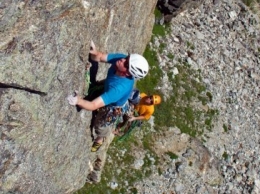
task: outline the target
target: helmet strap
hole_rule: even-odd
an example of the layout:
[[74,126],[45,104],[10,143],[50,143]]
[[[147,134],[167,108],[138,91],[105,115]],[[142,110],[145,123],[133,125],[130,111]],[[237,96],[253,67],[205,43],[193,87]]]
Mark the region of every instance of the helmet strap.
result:
[[123,72],[125,71],[120,71],[116,66],[116,70],[115,74],[119,76],[126,77],[128,77],[132,75],[127,71]]

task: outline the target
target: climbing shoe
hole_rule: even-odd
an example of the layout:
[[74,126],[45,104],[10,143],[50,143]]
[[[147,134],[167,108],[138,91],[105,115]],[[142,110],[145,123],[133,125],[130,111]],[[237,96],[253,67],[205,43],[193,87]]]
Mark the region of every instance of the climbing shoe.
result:
[[98,171],[102,170],[101,169],[102,162],[100,158],[97,158],[94,164],[94,170]]
[[91,149],[91,152],[95,152],[99,150],[98,149],[102,146],[102,143],[94,142]]
[[86,182],[92,181],[90,182],[97,183],[98,181],[98,177],[96,173],[96,172],[93,171],[88,174]]

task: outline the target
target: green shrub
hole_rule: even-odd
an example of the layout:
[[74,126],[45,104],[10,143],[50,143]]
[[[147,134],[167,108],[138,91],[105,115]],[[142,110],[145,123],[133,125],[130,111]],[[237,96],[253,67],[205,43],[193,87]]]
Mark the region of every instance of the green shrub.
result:
[[227,160],[229,156],[227,153],[228,152],[224,152],[222,156],[225,160]]
[[179,156],[171,152],[166,152],[167,155],[172,159],[177,159],[178,157]]

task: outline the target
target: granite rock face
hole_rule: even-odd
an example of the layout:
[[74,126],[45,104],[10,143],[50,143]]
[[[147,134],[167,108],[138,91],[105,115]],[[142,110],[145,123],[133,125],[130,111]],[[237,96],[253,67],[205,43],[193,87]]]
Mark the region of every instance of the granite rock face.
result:
[[[143,53],[146,43],[150,40],[154,18],[153,12],[156,4],[156,0],[142,1],[89,0],[91,1],[77,0],[69,1],[65,0],[51,1],[10,0],[0,2],[0,114],[0,193],[70,193],[82,187],[96,157],[90,150],[92,143],[89,126],[92,112],[82,110],[78,112],[75,107],[70,106],[65,99],[67,95],[76,90],[83,94],[85,87],[85,66],[88,60],[88,54],[90,46],[90,40],[94,41],[99,50],[110,52],[126,52]],[[107,67],[99,68],[99,78],[104,78]],[[105,153],[108,145],[100,151]]]

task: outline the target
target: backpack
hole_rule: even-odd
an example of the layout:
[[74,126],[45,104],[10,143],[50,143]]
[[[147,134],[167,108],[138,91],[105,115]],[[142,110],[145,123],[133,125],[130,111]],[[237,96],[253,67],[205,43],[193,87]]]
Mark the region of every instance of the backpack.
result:
[[141,99],[140,95],[140,91],[137,89],[133,89],[131,93],[129,98],[128,99],[130,103],[135,105],[139,103]]

